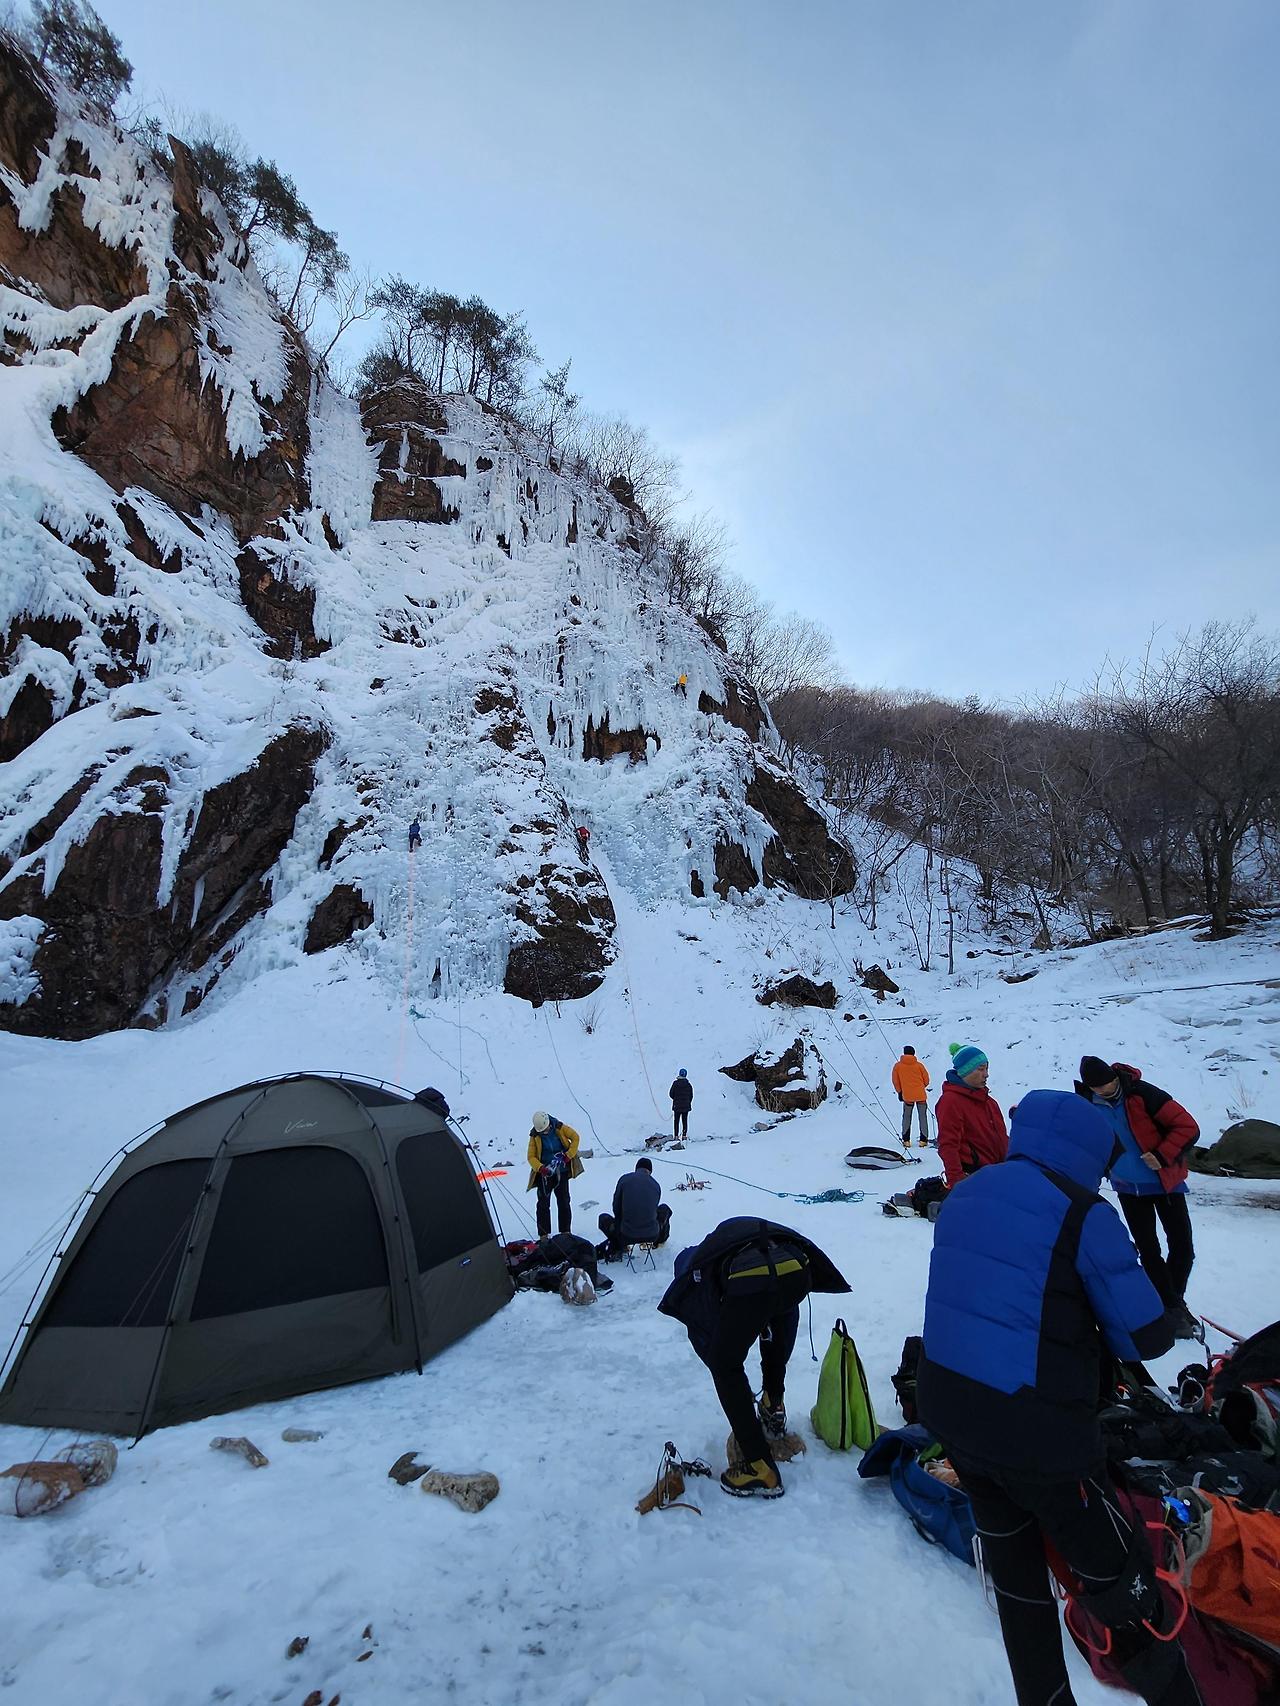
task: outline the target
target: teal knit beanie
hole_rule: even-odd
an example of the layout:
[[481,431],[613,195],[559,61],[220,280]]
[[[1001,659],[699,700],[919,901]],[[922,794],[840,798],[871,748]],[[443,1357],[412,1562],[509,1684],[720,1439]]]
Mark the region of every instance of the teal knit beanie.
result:
[[987,1055],[976,1046],[953,1044],[949,1046],[952,1059],[952,1068],[958,1077],[962,1079],[979,1067],[989,1064]]

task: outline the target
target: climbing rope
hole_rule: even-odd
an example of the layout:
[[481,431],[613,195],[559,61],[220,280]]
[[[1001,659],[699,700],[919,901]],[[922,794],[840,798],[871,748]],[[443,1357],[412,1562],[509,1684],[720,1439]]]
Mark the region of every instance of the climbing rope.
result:
[[[776,1190],[705,1166],[700,1166],[700,1170],[713,1176],[763,1192],[781,1200],[792,1200],[807,1204],[833,1202],[859,1202],[864,1200],[866,1193],[862,1191],[844,1192],[835,1189],[813,1196]],[[650,1157],[655,1162],[666,1165],[683,1166],[682,1162],[672,1161],[659,1154],[655,1154]]]
[[586,1118],[591,1130],[594,1143],[599,1145],[605,1154],[614,1157],[618,1153],[605,1144],[600,1137],[589,1109],[580,1101],[573,1089],[563,1065],[546,1010],[547,1004],[542,992],[541,980],[535,969],[540,997],[539,1010],[543,1019],[550,1045],[561,1077],[570,1098]]
[[414,875],[415,859],[412,849],[408,855],[409,866],[408,873],[406,941],[403,968],[399,1033],[396,1062],[395,1083],[403,1082],[407,1023],[408,1023],[410,973],[412,960],[414,929]]

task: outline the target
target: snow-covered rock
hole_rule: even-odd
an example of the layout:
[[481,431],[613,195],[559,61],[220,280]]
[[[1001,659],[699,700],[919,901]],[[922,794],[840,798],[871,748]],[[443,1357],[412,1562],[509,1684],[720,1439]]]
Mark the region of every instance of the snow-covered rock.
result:
[[[34,66],[0,46],[0,542],[6,570],[0,596],[0,759],[9,761],[0,810],[0,1025],[74,1039],[133,1024],[164,1024],[274,968],[342,946],[369,959],[388,987],[425,999],[489,986],[540,1004],[593,991],[617,955],[615,893],[694,907],[773,885],[816,899],[852,886],[853,862],[778,756],[769,713],[705,631],[663,597],[630,497],[571,477],[479,401],[400,382],[357,403],[335,391],[259,280],[250,257],[176,143],[171,175],[115,128],[64,108]],[[595,860],[578,858],[576,826],[590,827]],[[410,859],[406,832],[418,820],[423,844]]]

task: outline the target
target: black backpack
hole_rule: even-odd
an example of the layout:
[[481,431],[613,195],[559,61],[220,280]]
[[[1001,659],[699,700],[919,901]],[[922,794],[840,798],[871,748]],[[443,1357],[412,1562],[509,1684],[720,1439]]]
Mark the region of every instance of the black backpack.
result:
[[923,1353],[923,1342],[920,1336],[908,1336],[904,1341],[898,1370],[891,1378],[905,1422],[910,1425],[919,1421],[916,1395],[918,1366]]
[[799,1273],[808,1278],[809,1260],[805,1250],[794,1242],[764,1236],[753,1240],[726,1254],[719,1265],[719,1280],[721,1295],[726,1298],[755,1295],[775,1290],[780,1280]]

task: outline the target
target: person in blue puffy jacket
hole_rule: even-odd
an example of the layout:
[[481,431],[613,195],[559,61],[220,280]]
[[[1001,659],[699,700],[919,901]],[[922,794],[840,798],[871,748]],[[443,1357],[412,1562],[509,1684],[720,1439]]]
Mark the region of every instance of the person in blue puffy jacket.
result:
[[1147,1540],[1121,1513],[1109,1482],[1098,1415],[1105,1356],[1128,1362],[1163,1354],[1173,1343],[1173,1328],[1115,1210],[1097,1194],[1115,1150],[1115,1132],[1100,1111],[1073,1094],[1039,1090],[1024,1096],[1017,1106],[1006,1165],[985,1168],[952,1192],[938,1218],[928,1286],[918,1392],[919,1417],[942,1443],[973,1505],[1019,1706],[1072,1706],[1055,1601],[1050,1586],[1043,1542],[1050,1541],[1086,1589],[1081,1602],[1112,1631],[1113,1653],[1130,1687],[1152,1706],[1196,1706],[1201,1701],[1178,1644],[1164,1627],[1164,1606]]

